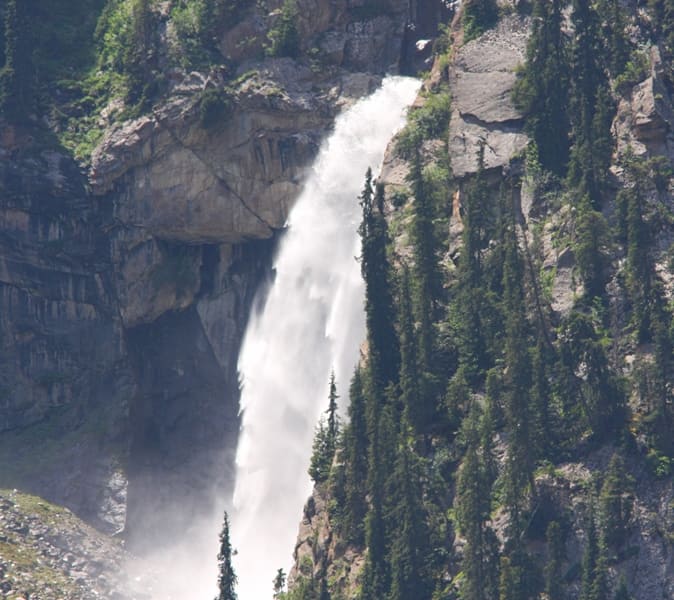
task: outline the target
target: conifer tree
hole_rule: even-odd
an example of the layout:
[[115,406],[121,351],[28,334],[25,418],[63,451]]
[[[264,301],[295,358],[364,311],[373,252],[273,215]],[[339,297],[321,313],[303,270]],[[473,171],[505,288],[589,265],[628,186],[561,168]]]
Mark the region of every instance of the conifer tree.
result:
[[430,552],[429,535],[426,525],[426,515],[423,508],[422,491],[422,483],[419,475],[421,470],[413,451],[407,445],[405,425],[401,434],[393,476],[393,506],[391,511],[393,530],[390,553],[391,590],[389,600],[413,600],[429,597],[433,586],[428,573],[428,565]]
[[409,179],[412,186],[414,196],[412,230],[412,239],[414,259],[414,267],[416,318],[419,323],[419,349],[418,360],[422,372],[431,373],[434,344],[433,322],[437,312],[437,305],[440,286],[440,277],[436,252],[438,246],[434,229],[434,209],[431,195],[426,188],[423,177],[419,149],[415,148]]
[[613,600],[633,600],[633,599],[628,590],[626,582],[623,576],[620,581]]
[[387,479],[386,466],[391,464],[391,446],[393,430],[391,407],[387,406],[382,409],[370,442],[368,457],[368,478],[367,485],[369,500],[369,504],[365,522],[365,540],[368,552],[363,577],[362,600],[376,600],[384,597],[389,588],[389,565],[387,559],[387,535],[385,519],[386,489]]
[[329,405],[326,412],[327,420],[322,417],[316,429],[312,449],[309,471],[309,475],[315,483],[321,483],[328,479],[336,451],[340,430],[337,402],[337,395],[334,371],[330,375],[329,390]]
[[531,396],[531,412],[532,416],[531,437],[537,457],[545,459],[554,459],[555,449],[556,425],[550,400],[552,393],[548,379],[548,357],[549,351],[540,336],[531,354],[532,381]]
[[632,502],[629,493],[630,480],[626,472],[620,455],[614,454],[608,466],[599,497],[599,507],[601,519],[602,536],[609,548],[618,549],[625,540],[627,533],[627,525],[631,515]]
[[466,378],[472,383],[477,382],[482,372],[488,365],[488,355],[482,316],[484,303],[482,256],[483,246],[486,235],[486,217],[488,210],[489,196],[484,171],[484,145],[480,145],[478,153],[478,170],[472,183],[467,187],[464,198],[462,245],[458,271],[458,287],[454,304],[456,312],[455,316],[459,349],[459,364],[464,367]]
[[607,561],[605,545],[601,536],[597,530],[594,511],[594,506],[591,506],[588,523],[586,545],[582,560],[581,583],[581,591],[579,600],[609,600],[607,573]]
[[368,442],[365,401],[361,368],[357,366],[352,379],[349,392],[350,401],[348,410],[349,424],[345,434],[345,498],[344,525],[347,539],[357,545],[364,544],[364,520],[367,508],[365,498],[366,497]]
[[546,169],[560,176],[564,176],[569,157],[568,83],[569,79],[566,41],[562,31],[562,0],[535,0],[533,10],[533,24],[531,36],[528,43],[525,67],[515,89],[515,102],[527,115],[526,127],[537,145],[541,164]]
[[225,511],[223,525],[220,535],[220,550],[218,556],[218,587],[219,593],[214,600],[237,600],[237,595],[235,590],[237,579],[231,562],[232,554],[232,549],[230,541],[229,522],[227,513]]
[[621,74],[624,70],[629,59],[630,51],[630,44],[626,32],[626,18],[620,0],[601,0],[598,3],[598,10],[602,27],[602,36],[605,41],[605,51],[608,57],[608,66],[610,74],[614,78]]
[[548,550],[548,559],[544,570],[545,586],[545,590],[548,600],[563,600],[564,596],[562,588],[562,563],[565,557],[564,543],[562,537],[562,532],[559,523],[553,521],[548,526],[546,533],[546,539]]
[[577,262],[585,288],[588,300],[602,295],[604,288],[604,258],[602,251],[605,229],[605,223],[601,214],[593,208],[590,196],[586,194],[581,199],[578,205],[576,217],[576,226],[574,250]]
[[5,17],[5,63],[0,73],[0,115],[9,121],[17,124],[25,122],[35,108],[37,94],[36,89],[35,70],[33,62],[33,44],[30,23],[31,0],[7,0],[4,13]]
[[337,401],[338,398],[334,371],[332,371],[330,376],[329,387],[329,403],[327,411],[327,424],[328,452],[332,460],[336,451],[337,443],[340,432],[340,422]]
[[280,599],[285,587],[286,583],[286,576],[284,570],[281,568],[279,568],[273,582],[274,599]]
[[524,582],[525,574],[522,566],[515,560],[504,554],[500,559],[499,596],[499,600],[527,600],[526,587]]
[[611,155],[607,151],[606,136],[610,135],[607,130],[610,125],[610,112],[612,108],[607,90],[607,82],[604,70],[598,59],[601,55],[598,17],[591,3],[584,0],[573,0],[573,8],[571,18],[574,28],[571,77],[573,102],[572,106],[573,144],[569,172],[569,183],[578,187],[582,194],[587,194],[594,209],[599,208],[601,200],[601,183]]
[[505,381],[505,403],[506,421],[510,434],[507,464],[505,489],[509,508],[511,512],[511,526],[515,528],[513,535],[518,536],[522,497],[526,486],[531,483],[533,493],[533,469],[534,457],[531,452],[532,448],[530,428],[531,423],[530,410],[531,367],[527,347],[527,325],[522,284],[523,276],[523,267],[513,222],[506,243],[506,257],[504,269],[504,312],[506,316],[505,363],[506,370]]
[[400,327],[400,346],[401,362],[399,382],[404,415],[413,428],[418,433],[425,432],[429,421],[429,415],[428,404],[424,402],[420,388],[420,376],[417,354],[417,343],[415,332],[410,289],[410,275],[407,265],[403,265],[401,280],[399,319]]
[[458,525],[466,542],[463,555],[462,568],[465,577],[461,591],[462,600],[491,600],[498,597],[498,560],[497,543],[494,533],[488,524],[491,507],[491,487],[479,441],[477,408],[473,407],[464,425],[464,430],[467,447],[458,475],[455,503],[455,508]]
[[379,186],[376,199],[373,187],[372,170],[368,169],[364,188],[360,198],[362,210],[362,219],[359,231],[361,239],[361,269],[365,285],[366,304],[365,308],[369,347],[369,359],[368,363],[374,389],[382,391],[390,384],[397,381],[399,366],[399,351],[396,332],[394,327],[395,315],[391,281],[391,268],[387,253],[387,246],[389,241],[387,224],[383,211],[383,188]]

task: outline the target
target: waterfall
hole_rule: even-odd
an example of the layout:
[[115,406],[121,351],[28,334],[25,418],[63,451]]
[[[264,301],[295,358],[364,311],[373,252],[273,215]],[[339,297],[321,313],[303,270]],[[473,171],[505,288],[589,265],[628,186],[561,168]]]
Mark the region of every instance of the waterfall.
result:
[[312,489],[307,473],[315,424],[327,406],[329,374],[334,369],[340,396],[345,403],[349,380],[358,358],[359,347],[365,336],[364,291],[358,262],[360,209],[358,199],[368,165],[375,169],[382,163],[385,147],[395,131],[404,123],[405,108],[413,101],[419,83],[411,78],[387,77],[379,90],[352,106],[337,118],[334,131],[322,146],[303,191],[289,217],[288,226],[275,259],[275,279],[261,311],[251,316],[238,362],[243,386],[241,400],[242,426],[236,460],[236,483],[232,516],[232,543],[237,552],[234,565],[239,579],[238,592],[240,600],[268,600],[272,595],[272,580],[278,568],[289,569],[303,505]]

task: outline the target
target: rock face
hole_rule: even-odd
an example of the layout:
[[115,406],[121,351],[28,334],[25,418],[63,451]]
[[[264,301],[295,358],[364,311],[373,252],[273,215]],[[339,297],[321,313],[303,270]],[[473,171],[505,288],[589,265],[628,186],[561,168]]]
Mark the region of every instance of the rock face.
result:
[[511,92],[516,79],[515,68],[524,61],[529,24],[527,19],[512,15],[501,20],[498,26],[458,49],[456,57],[449,69],[449,82],[453,100],[449,134],[449,145],[453,174],[460,178],[476,171],[479,144],[484,143],[485,153],[485,167],[489,169],[503,166],[526,147],[527,137],[522,131],[524,118],[515,108],[511,100]]
[[[106,532],[122,531],[135,543],[148,528],[171,536],[211,502],[214,489],[222,498],[232,488],[233,456],[239,426],[237,357],[250,306],[259,283],[267,277],[276,232],[283,227],[308,165],[341,105],[373,90],[385,71],[398,68],[403,47],[417,40],[407,27],[416,12],[425,15],[417,33],[433,33],[443,4],[440,0],[392,1],[379,11],[361,0],[298,0],[298,25],[305,55],[302,60],[261,58],[268,30],[276,23],[282,1],[269,2],[269,12],[250,6],[239,23],[220,32],[221,53],[240,65],[228,80],[217,67],[209,73],[171,73],[171,93],[146,116],[110,127],[92,158],[91,170],[85,175],[63,149],[36,140],[27,131],[0,125],[0,486],[20,487],[67,506]],[[215,99],[216,115],[208,120],[204,105]],[[176,506],[185,520],[175,520]]]
[[636,155],[663,155],[674,159],[674,133],[672,127],[674,120],[671,95],[667,85],[661,57],[657,47],[653,47],[650,52],[650,77],[633,86],[632,90],[619,102],[617,117],[614,122],[614,134],[618,141],[618,152],[623,153],[629,146]]

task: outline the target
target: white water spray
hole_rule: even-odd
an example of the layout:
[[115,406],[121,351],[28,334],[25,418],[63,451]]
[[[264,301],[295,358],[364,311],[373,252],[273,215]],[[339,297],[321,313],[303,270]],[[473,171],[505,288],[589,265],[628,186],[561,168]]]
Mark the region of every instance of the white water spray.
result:
[[262,312],[251,316],[238,364],[244,386],[241,399],[242,427],[236,461],[237,473],[232,519],[232,537],[240,600],[268,600],[272,595],[272,580],[278,568],[288,570],[304,503],[311,490],[308,469],[314,427],[322,411],[326,410],[329,374],[334,367],[340,395],[346,399],[349,379],[358,358],[359,347],[365,335],[363,304],[365,295],[356,256],[360,253],[357,227],[361,216],[358,198],[368,166],[380,166],[387,143],[404,121],[404,111],[417,94],[418,82],[410,78],[388,77],[379,90],[337,117],[334,133],[324,143],[304,189],[289,217],[289,228],[280,245],[275,262],[276,277]]

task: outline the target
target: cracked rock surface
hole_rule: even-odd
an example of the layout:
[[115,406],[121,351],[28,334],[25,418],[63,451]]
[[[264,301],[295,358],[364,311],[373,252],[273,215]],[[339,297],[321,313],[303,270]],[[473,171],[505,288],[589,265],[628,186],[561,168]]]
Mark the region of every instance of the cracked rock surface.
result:
[[528,138],[523,132],[523,117],[512,103],[511,94],[516,78],[515,71],[518,65],[524,62],[529,23],[527,19],[512,14],[500,22],[498,26],[461,47],[449,71],[449,80],[452,93],[452,113],[449,129],[449,151],[452,158],[452,169],[455,176],[461,178],[477,171],[477,155],[480,143],[485,144],[485,166],[489,169],[506,165],[512,157],[525,148]]

